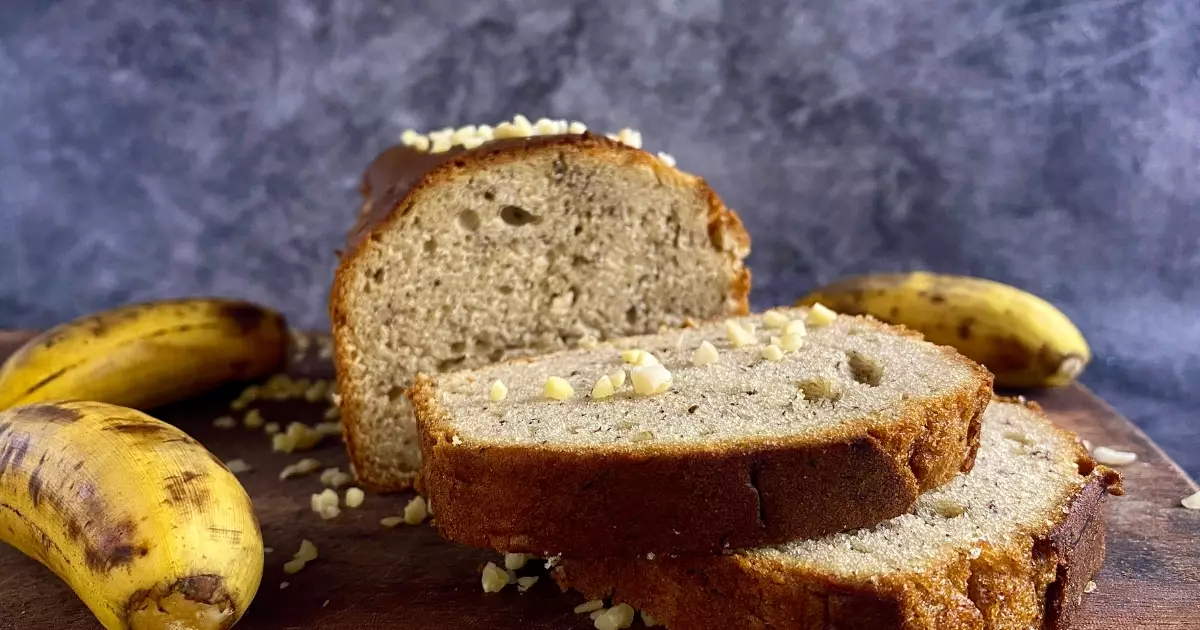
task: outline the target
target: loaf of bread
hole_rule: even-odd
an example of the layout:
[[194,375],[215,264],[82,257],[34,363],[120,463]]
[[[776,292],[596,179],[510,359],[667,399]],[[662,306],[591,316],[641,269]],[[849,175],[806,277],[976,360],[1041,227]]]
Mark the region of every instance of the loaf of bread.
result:
[[412,413],[404,393],[418,370],[430,373],[484,365],[510,356],[572,348],[579,340],[648,333],[666,325],[746,313],[749,271],[742,265],[750,244],[742,224],[701,179],[674,168],[666,156],[658,157],[616,141],[584,132],[484,141],[476,135],[462,145],[435,153],[404,145],[388,149],[370,165],[363,184],[364,206],[338,267],[330,301],[344,435],[359,481],[378,492],[409,487],[421,466]]
[[586,556],[703,553],[770,544],[871,525],[906,512],[922,492],[944,484],[972,466],[980,418],[991,396],[991,374],[951,349],[924,342],[918,335],[862,317],[839,316],[823,321],[807,309],[780,309],[771,313],[615,341],[601,345],[436,376],[420,376],[411,391],[424,455],[423,490],[437,507],[436,527],[449,539],[469,545],[542,555]]
[[1104,495],[1121,493],[1119,475],[1095,464],[1076,436],[1053,426],[1036,406],[1013,401],[996,401],[986,410],[976,467],[943,488],[923,495],[911,512],[869,528],[768,548],[709,557],[560,559],[554,574],[561,585],[578,589],[590,598],[610,598],[643,609],[671,630],[747,629],[986,630],[1065,629],[1101,564],[1105,550]]

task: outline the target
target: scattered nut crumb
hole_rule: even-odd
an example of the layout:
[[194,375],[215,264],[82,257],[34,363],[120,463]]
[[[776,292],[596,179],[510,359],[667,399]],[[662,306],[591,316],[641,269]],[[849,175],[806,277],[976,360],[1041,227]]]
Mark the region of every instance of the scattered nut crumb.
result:
[[215,419],[212,423],[214,428],[225,430],[236,428],[238,424],[236,420],[230,416],[222,416]]
[[335,405],[331,405],[325,409],[323,415],[323,419],[328,420],[335,420],[340,418],[340,407]]
[[1035,443],[1034,436],[1030,433],[1011,430],[1005,432],[1004,437],[1009,440],[1025,445],[1031,445]]
[[517,570],[523,568],[527,563],[530,557],[529,555],[522,553],[507,553],[504,558],[504,564],[506,569],[513,570]]
[[1095,581],[1090,581],[1085,585],[1084,592],[1089,594],[1095,592],[1097,589],[1097,585]]
[[662,162],[671,167],[675,167],[677,163],[675,158],[671,155],[667,153],[663,152],[658,152],[657,156]]
[[279,479],[284,480],[293,477],[301,476],[313,473],[321,467],[321,463],[318,460],[310,458],[304,458],[293,464],[287,466],[280,472]]
[[591,397],[594,399],[602,399],[610,397],[615,393],[615,388],[611,378],[607,375],[602,375],[596,382],[591,391]]
[[508,390],[507,386],[500,380],[496,380],[492,385],[490,391],[490,399],[494,402],[499,402],[504,400],[507,398]]
[[523,593],[533,586],[540,578],[537,576],[525,576],[517,579],[518,591]]
[[594,599],[578,605],[574,608],[574,612],[577,614],[587,613],[604,608],[604,601],[600,599]]
[[637,361],[642,351],[638,349],[630,349],[621,351],[620,355],[623,362],[627,364],[636,364]]
[[286,581],[284,581],[279,584],[279,590],[283,590],[289,587],[290,583]]
[[340,513],[339,502],[340,498],[336,491],[329,488],[327,488],[320,493],[311,495],[311,509],[316,512],[325,520],[329,520],[337,517]]
[[356,487],[351,487],[345,493],[345,505],[350,508],[357,508],[361,506],[365,499],[365,495],[364,491]]
[[274,552],[274,549],[271,547],[265,547],[264,550],[264,554],[270,554]]
[[787,352],[795,352],[801,349],[804,344],[805,336],[801,334],[787,333],[780,338],[779,345],[781,349]]
[[404,521],[411,525],[417,525],[421,523],[426,519],[428,512],[424,497],[418,496],[408,502],[404,509]]
[[783,350],[776,345],[772,344],[766,346],[762,351],[762,358],[768,361],[777,362],[781,360],[784,356]]
[[264,432],[269,435],[274,435],[279,433],[281,429],[279,423],[275,422],[269,422],[264,425]]
[[341,437],[341,426],[340,422],[321,422],[314,425],[313,429],[318,433],[324,436],[337,437]]
[[225,462],[226,467],[234,474],[238,474],[251,472],[254,468],[242,459],[235,459]]
[[598,630],[622,630],[631,626],[635,615],[635,611],[629,604],[621,603],[609,609],[595,619],[594,627]]
[[574,388],[564,379],[557,376],[551,376],[545,380],[544,391],[545,395],[549,398],[560,401],[570,399],[574,394]]
[[253,429],[263,428],[265,421],[259,409],[252,409],[247,412],[243,418],[243,423],[246,428]]
[[492,562],[488,562],[483,570],[481,582],[484,593],[493,593],[501,591],[508,583],[508,577],[507,573]]
[[790,321],[782,328],[782,336],[793,335],[803,337],[807,335],[807,329],[803,320],[796,319]]
[[258,399],[260,387],[256,385],[251,385],[244,389],[230,404],[230,409],[234,411],[240,411],[246,409],[248,405]]
[[642,621],[645,627],[654,627],[658,625],[657,622],[650,614],[643,610],[640,614]]
[[462,438],[458,435],[454,435],[451,439],[451,443],[454,445],[461,445],[463,442]]
[[1118,466],[1130,464],[1137,460],[1136,453],[1118,450],[1102,446],[1094,448],[1093,457],[1098,463],[1109,466]]
[[718,362],[719,358],[719,353],[713,344],[704,339],[693,353],[691,359],[694,366],[699,367],[710,365]]
[[1200,491],[1182,499],[1180,504],[1184,507],[1191,510],[1200,510]]
[[608,374],[608,376],[614,388],[615,389],[619,389],[624,385],[626,378],[626,374],[623,368],[618,368]]
[[727,319],[724,324],[726,333],[730,341],[734,347],[741,347],[754,344],[758,341],[753,332],[744,327],[735,320],[731,319]]
[[304,568],[307,563],[319,558],[318,548],[310,541],[304,538],[301,543],[299,550],[294,554],[293,559],[284,565],[284,571],[288,574],[293,574],[297,573]]
[[593,350],[598,347],[599,343],[594,337],[588,336],[584,336],[579,339],[576,344],[578,348],[588,350]]
[[646,351],[640,351],[634,364],[636,366],[643,366],[658,365],[660,362],[654,354]]
[[293,422],[288,425],[286,432],[272,435],[273,451],[289,453],[300,450],[310,450],[326,436],[301,422]]
[[639,442],[653,440],[655,436],[652,432],[647,430],[643,430],[636,433],[631,436],[630,439],[631,442]]
[[672,375],[663,365],[655,365],[634,367],[631,371],[631,379],[636,393],[644,396],[664,393],[671,387]]
[[816,327],[826,326],[836,321],[837,313],[818,302],[812,305],[806,317],[804,322],[807,326]]
[[325,486],[336,490],[353,482],[353,478],[350,474],[343,472],[337,467],[325,469],[320,476],[321,483]]
[[401,516],[392,516],[390,517],[386,517],[380,520],[381,525],[387,528],[393,528],[404,522],[404,518]]
[[783,329],[791,319],[787,315],[780,311],[772,309],[765,312],[762,319],[764,327],[771,329]]

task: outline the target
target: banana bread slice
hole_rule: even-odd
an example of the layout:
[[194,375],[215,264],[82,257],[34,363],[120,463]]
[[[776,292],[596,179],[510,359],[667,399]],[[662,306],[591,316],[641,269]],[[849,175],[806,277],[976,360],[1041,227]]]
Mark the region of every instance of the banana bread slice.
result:
[[508,356],[565,349],[581,339],[643,334],[686,321],[746,313],[750,276],[742,261],[749,251],[749,239],[739,220],[701,179],[672,167],[668,160],[599,135],[562,133],[543,136],[494,140],[468,150],[460,146],[436,154],[400,145],[383,152],[366,171],[362,214],[340,259],[330,300],[344,437],[359,480],[374,491],[408,488],[421,465],[410,404],[403,394],[418,371],[432,372],[479,366]]
[[[616,341],[591,350],[581,349],[431,377],[420,375],[412,390],[424,460],[421,485],[437,508],[436,526],[450,540],[504,551],[577,556],[702,553],[769,544],[872,525],[907,511],[921,492],[944,484],[972,466],[980,417],[991,396],[991,374],[951,349],[924,342],[918,335],[862,317],[841,316],[828,325],[808,329],[801,348],[767,360],[769,340],[783,331],[766,329],[760,316],[727,321]],[[596,399],[589,394],[600,377],[620,369],[630,376],[611,397]],[[623,364],[621,348],[647,350],[660,365],[633,368]],[[664,393],[639,395],[634,388],[667,371],[672,379]],[[546,392],[563,386],[563,378],[576,392],[567,400],[551,400]],[[808,309],[774,311],[771,319],[805,320]],[[497,402],[489,395],[496,380],[508,388],[507,398]],[[714,349],[717,362],[702,365]],[[731,330],[744,344],[735,347]]]
[[1104,556],[1105,528],[1102,505],[1105,494],[1121,494],[1119,474],[1095,464],[1076,436],[1051,424],[1035,405],[997,399],[985,413],[980,447],[974,469],[942,488],[922,495],[912,511],[870,528],[769,548],[743,551],[708,558],[562,559],[554,572],[561,586],[577,588],[590,598],[608,597],[642,608],[671,630],[725,629],[1018,630],[1067,628]]

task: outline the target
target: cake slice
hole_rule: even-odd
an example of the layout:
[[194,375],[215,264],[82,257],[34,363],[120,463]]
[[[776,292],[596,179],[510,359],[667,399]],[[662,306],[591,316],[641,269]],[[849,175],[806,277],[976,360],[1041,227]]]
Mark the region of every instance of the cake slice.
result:
[[729,629],[1012,630],[1066,628],[1104,558],[1105,528],[1102,505],[1105,494],[1121,494],[1120,476],[1096,464],[1074,435],[1053,426],[1034,404],[997,400],[986,411],[975,468],[942,488],[923,495],[912,511],[873,527],[785,545],[705,558],[635,558],[561,559],[554,573],[561,586],[577,588],[590,598],[609,598],[641,608],[671,630]]
[[918,335],[862,317],[824,318],[805,309],[786,310],[617,341],[609,344],[418,379],[412,390],[424,459],[422,487],[437,508],[436,525],[445,537],[465,544],[512,552],[575,556],[701,553],[781,542],[871,525],[907,511],[920,493],[945,483],[972,466],[980,417],[991,396],[991,374],[951,349],[923,342]]
[[452,135],[415,136],[379,155],[366,171],[362,212],[337,269],[330,303],[344,435],[359,481],[378,492],[408,488],[421,466],[413,418],[405,392],[416,373],[475,367],[510,356],[570,348],[579,340],[648,333],[662,326],[747,312],[749,273],[742,263],[749,250],[749,239],[737,216],[726,208],[703,180],[673,167],[669,156],[656,156],[624,143],[588,133],[569,133],[566,122],[539,121],[549,135],[514,137],[537,132],[521,117],[521,125],[462,129]]

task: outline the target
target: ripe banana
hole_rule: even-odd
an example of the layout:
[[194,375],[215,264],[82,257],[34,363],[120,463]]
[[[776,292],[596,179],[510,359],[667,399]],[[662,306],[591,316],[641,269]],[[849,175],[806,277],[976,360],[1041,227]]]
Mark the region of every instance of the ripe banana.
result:
[[1067,316],[1045,300],[1012,286],[979,278],[914,272],[901,274],[879,274],[847,278],[817,289],[799,301],[798,306],[819,302],[837,311],[854,314],[867,314],[889,323],[900,324],[920,332],[931,342],[955,347],[966,356],[984,365],[994,374],[996,385],[1010,387],[1055,387],[1070,383],[1081,373],[1091,357],[1089,346],[1079,330]]
[[256,379],[280,371],[285,360],[287,341],[286,326],[282,315],[251,303],[232,300],[197,298],[130,305],[68,322],[31,339],[0,367],[0,409],[20,404],[65,398],[93,400],[141,409],[147,409],[193,396],[228,381]]
[[234,476],[219,460],[181,430],[135,410],[97,402],[67,401],[20,406],[0,413],[0,538],[51,569],[72,588],[108,630],[227,630],[243,615],[261,582],[264,548],[250,499]]

